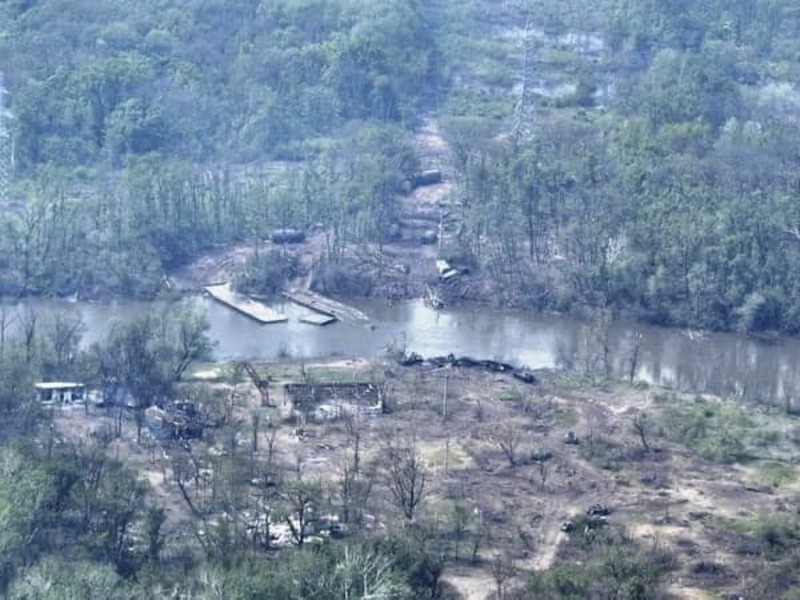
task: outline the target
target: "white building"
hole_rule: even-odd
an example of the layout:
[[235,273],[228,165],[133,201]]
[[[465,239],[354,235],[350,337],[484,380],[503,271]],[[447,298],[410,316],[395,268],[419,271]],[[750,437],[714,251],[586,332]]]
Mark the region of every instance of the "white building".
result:
[[60,403],[65,404],[75,402],[83,402],[86,392],[84,384],[72,382],[42,382],[34,384],[37,393],[37,397],[40,402],[47,403]]

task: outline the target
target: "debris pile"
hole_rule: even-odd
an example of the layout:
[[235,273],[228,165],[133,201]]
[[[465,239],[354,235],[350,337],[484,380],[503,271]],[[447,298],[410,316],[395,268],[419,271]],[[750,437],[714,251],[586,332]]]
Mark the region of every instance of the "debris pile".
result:
[[205,429],[219,426],[220,423],[205,412],[198,409],[194,402],[186,401],[177,401],[166,404],[162,407],[152,406],[145,410],[145,417],[148,428],[157,439],[176,439],[180,440],[201,439]]
[[383,413],[384,404],[380,387],[372,383],[346,382],[348,383],[296,383],[286,384],[285,388],[287,395],[291,400],[294,410],[318,421],[329,421],[348,416],[356,416],[369,418],[378,416]]
[[436,368],[446,367],[469,368],[481,369],[493,373],[509,373],[515,378],[527,384],[533,384],[537,383],[536,377],[529,369],[516,367],[508,363],[489,359],[476,359],[466,356],[457,357],[452,354],[445,356],[437,356],[426,359],[417,353],[413,352],[408,354],[403,354],[396,360],[400,366],[409,367],[418,366],[426,364]]

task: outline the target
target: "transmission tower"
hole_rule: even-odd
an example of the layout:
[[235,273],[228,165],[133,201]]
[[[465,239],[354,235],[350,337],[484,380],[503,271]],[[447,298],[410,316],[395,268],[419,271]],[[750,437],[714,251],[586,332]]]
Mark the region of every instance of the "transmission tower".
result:
[[535,123],[534,96],[534,86],[535,74],[534,70],[536,49],[536,40],[532,20],[528,19],[523,36],[523,61],[521,75],[521,90],[519,99],[515,107],[511,135],[515,143],[532,137]]
[[4,80],[3,73],[0,71],[0,204],[4,204],[8,202],[9,198],[9,185],[12,172],[12,138],[10,129],[7,123],[11,116],[5,105],[5,98],[7,91],[4,86]]

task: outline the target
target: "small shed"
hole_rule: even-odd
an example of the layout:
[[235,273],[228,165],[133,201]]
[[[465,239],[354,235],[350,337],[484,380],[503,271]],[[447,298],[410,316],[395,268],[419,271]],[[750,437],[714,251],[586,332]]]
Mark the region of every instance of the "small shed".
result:
[[86,392],[84,384],[75,382],[40,382],[33,385],[37,393],[37,398],[40,402],[47,403],[60,403],[65,404],[84,401]]

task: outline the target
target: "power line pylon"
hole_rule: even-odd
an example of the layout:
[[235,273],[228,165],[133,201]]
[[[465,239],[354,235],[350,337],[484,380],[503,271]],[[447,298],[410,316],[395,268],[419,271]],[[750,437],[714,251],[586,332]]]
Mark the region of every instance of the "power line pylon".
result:
[[515,108],[511,133],[511,137],[515,143],[529,139],[533,136],[536,114],[535,116],[534,94],[536,42],[532,20],[528,18],[523,35],[523,61],[521,73],[521,92]]

